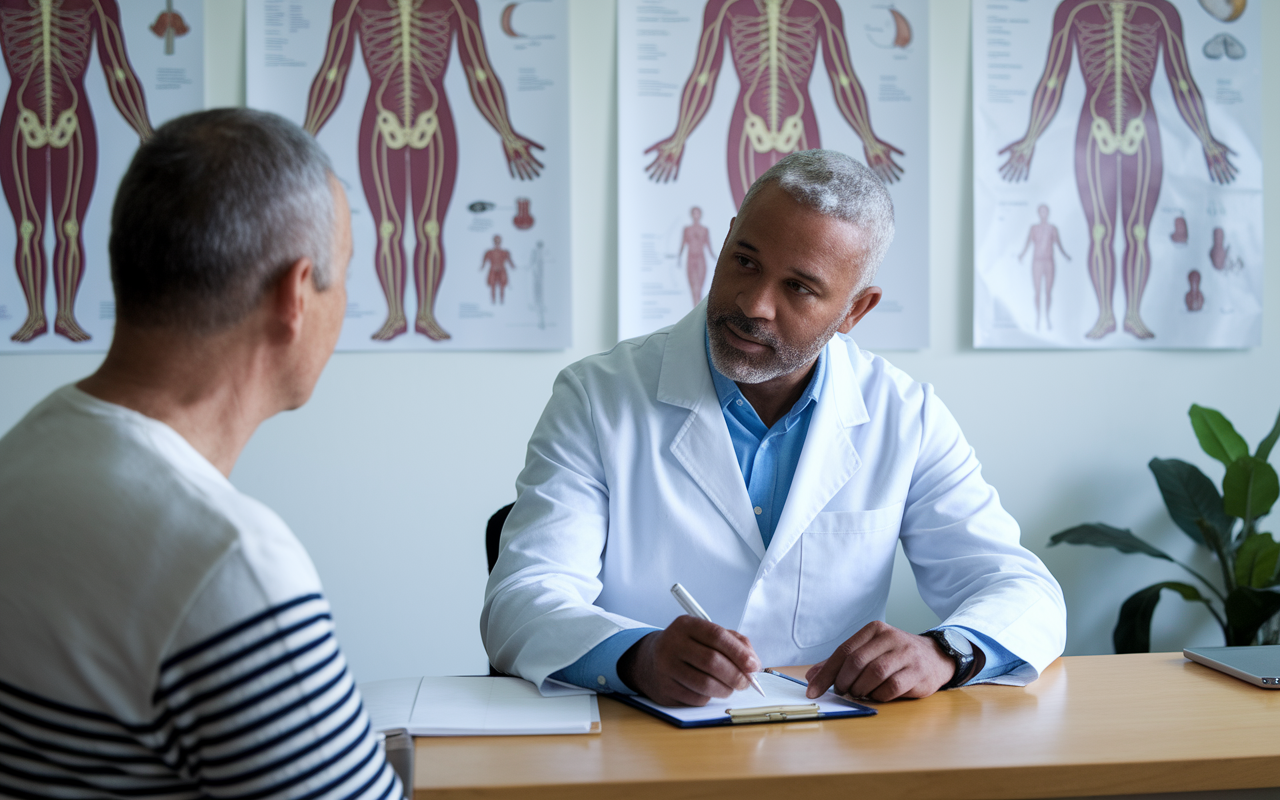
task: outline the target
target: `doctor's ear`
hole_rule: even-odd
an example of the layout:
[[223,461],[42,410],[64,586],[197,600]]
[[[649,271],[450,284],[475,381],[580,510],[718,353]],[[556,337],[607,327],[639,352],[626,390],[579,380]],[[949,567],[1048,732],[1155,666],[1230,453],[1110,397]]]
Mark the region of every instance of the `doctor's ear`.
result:
[[874,286],[870,286],[863,290],[855,299],[846,317],[837,329],[841,333],[847,334],[867,314],[878,305],[882,297],[882,288]]

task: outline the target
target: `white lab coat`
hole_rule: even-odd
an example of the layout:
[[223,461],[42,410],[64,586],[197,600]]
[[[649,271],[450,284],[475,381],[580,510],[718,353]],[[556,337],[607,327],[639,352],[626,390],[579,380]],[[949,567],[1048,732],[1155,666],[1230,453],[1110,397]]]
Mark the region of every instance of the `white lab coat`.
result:
[[705,303],[674,325],[563,369],[528,446],[526,464],[517,481],[518,500],[503,530],[500,556],[488,584],[480,629],[493,665],[542,685],[544,680],[623,628],[666,625],[682,612],[668,590],[679,581],[698,599],[713,620],[747,635],[765,666],[816,663],[868,622],[883,619],[897,543],[901,540],[924,600],[947,624],[965,626],[992,638],[1028,664],[999,682],[1027,683],[1063,651],[1065,639],[1065,608],[1060,587],[1037,557],[1019,545],[1019,528],[981,476],[979,462],[935,392],[840,335],[827,344],[828,370],[786,502],[769,546],[765,548],[710,374],[704,346]]

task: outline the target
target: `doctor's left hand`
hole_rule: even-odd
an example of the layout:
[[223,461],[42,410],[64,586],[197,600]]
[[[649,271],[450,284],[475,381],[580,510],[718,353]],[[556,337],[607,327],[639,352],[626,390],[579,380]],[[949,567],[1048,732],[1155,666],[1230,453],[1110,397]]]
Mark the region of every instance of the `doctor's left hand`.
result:
[[922,698],[931,695],[952,679],[955,672],[954,662],[942,653],[932,639],[903,631],[878,620],[866,625],[837,648],[829,658],[812,666],[805,675],[809,685],[807,696],[814,699],[832,687],[836,693],[884,701],[905,698]]

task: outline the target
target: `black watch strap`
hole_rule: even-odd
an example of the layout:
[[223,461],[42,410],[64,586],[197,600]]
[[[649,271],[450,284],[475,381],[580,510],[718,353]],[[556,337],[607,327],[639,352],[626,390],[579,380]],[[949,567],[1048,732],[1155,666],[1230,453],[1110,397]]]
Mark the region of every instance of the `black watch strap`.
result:
[[951,642],[947,630],[927,630],[923,635],[933,639],[943,653],[955,663],[955,671],[952,678],[940,688],[944,690],[954,688],[961,685],[968,679],[976,660],[972,652],[965,654],[958,650]]

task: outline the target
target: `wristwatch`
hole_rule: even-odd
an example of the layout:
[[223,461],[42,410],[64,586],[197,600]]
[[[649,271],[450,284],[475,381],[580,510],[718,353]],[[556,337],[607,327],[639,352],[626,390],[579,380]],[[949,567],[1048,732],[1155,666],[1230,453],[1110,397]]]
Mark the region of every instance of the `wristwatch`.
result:
[[950,689],[962,685],[969,679],[976,660],[972,643],[960,633],[950,629],[936,629],[927,631],[922,634],[934,640],[941,652],[955,663],[955,671],[952,679],[942,686],[941,689]]

